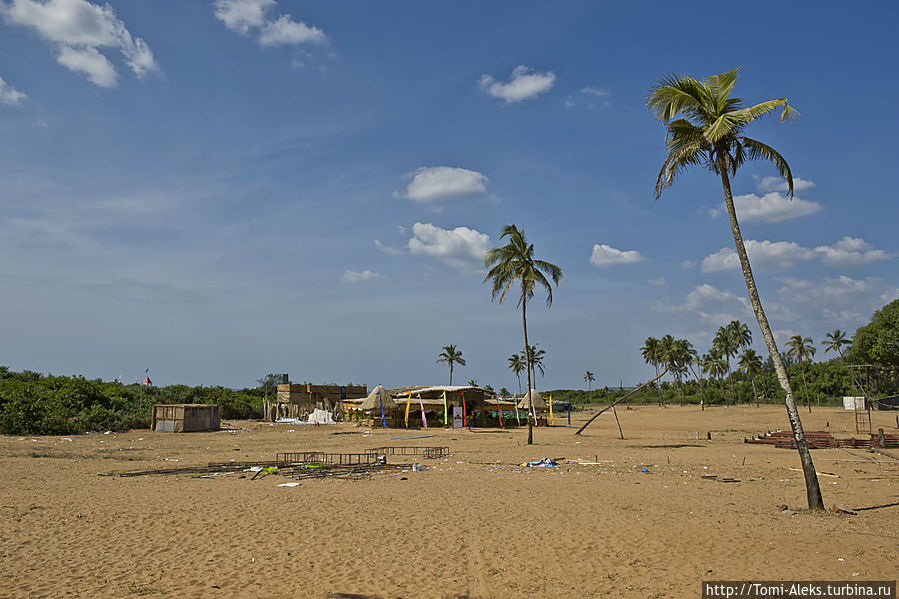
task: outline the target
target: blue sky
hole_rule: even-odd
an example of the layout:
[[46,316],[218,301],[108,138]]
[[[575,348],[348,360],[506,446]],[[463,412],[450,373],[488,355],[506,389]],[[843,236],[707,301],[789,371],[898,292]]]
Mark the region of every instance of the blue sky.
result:
[[741,66],[736,94],[752,103],[787,96],[803,117],[785,125],[772,118],[753,125],[752,135],[777,147],[793,166],[797,198],[787,201],[769,164],[750,164],[733,181],[738,208],[763,300],[781,342],[795,332],[818,340],[837,327],[852,332],[877,308],[899,296],[894,185],[897,85],[896,3],[787,3],[765,12],[708,2],[674,5],[651,2],[292,2],[284,0],[162,1],[0,0],[0,363],[15,368],[132,381],[149,368],[154,382],[248,386],[267,372],[289,372],[293,380],[395,385],[444,383],[448,372],[435,362],[442,345],[457,344],[468,362],[455,378],[517,389],[505,360],[523,344],[515,302],[491,303],[480,260],[507,223],[522,226],[540,257],[560,265],[566,274],[548,311],[539,295],[529,308],[529,337],[547,351],[543,388],[578,387],[589,368],[604,386],[645,380],[651,371],[637,352],[648,335],[686,337],[705,352],[716,329],[735,317],[751,325],[759,352],[766,354],[747,302],[717,179],[705,171],[690,172],[655,202],[651,188],[664,156],[664,131],[642,105],[648,87],[669,71],[704,77]]

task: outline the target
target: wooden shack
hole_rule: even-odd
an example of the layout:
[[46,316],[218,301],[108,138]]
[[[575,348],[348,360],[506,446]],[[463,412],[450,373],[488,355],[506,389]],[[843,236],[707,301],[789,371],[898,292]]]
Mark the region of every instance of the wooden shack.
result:
[[153,409],[152,424],[152,430],[158,432],[187,432],[216,431],[220,429],[221,409],[218,404],[156,404]]
[[341,402],[347,399],[365,397],[367,393],[367,385],[324,385],[302,384],[278,384],[275,401],[267,401],[264,406],[264,420],[272,422],[282,417],[291,418],[304,418],[316,409],[324,409],[336,415],[341,408]]

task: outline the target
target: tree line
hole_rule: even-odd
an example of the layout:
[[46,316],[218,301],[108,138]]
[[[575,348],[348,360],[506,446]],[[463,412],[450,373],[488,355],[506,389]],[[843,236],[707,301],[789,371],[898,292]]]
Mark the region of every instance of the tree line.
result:
[[264,387],[235,390],[219,386],[212,387],[177,385],[161,387],[86,379],[82,376],[52,376],[30,371],[15,372],[4,366],[0,366],[0,431],[6,434],[75,434],[87,432],[116,431],[132,428],[150,428],[153,404],[197,403],[218,404],[222,406],[222,417],[228,419],[261,418],[263,398],[266,391]]

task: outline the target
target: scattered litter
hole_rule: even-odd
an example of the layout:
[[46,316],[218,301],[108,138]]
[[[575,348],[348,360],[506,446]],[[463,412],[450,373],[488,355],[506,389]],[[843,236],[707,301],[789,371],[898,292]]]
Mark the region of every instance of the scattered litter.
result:
[[437,435],[419,435],[417,436],[411,436],[395,438],[391,438],[391,440],[406,440],[417,439],[434,437]]
[[648,468],[644,467],[642,467],[640,471],[642,473],[650,473],[650,471]]
[[277,485],[279,487],[295,487],[300,485],[302,483],[296,482],[290,482],[286,483],[282,483]]
[[273,474],[278,472],[278,466],[271,466],[263,468],[263,471],[267,474]]
[[[824,476],[840,478],[837,474],[825,472],[820,472],[816,471],[816,475],[820,476]],[[803,472],[801,468],[790,467],[789,470],[797,472]]]
[[72,442],[72,438],[66,437],[61,439],[64,441]]
[[551,458],[544,458],[540,460],[522,463],[521,466],[529,467],[546,468],[555,468],[560,466]]
[[294,430],[296,429],[288,429],[287,433],[288,432],[291,433],[296,431]]
[[107,435],[112,434],[113,431],[109,430],[105,432],[102,434]]
[[418,472],[427,470],[427,466],[420,464],[416,463],[412,465],[412,470]]

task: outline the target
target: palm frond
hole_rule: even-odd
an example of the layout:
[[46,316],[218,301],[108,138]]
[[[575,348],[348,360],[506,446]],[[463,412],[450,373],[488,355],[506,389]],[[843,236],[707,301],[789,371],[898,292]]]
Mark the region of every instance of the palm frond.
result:
[[721,74],[712,76],[706,79],[706,84],[710,90],[716,105],[716,110],[719,114],[724,112],[724,107],[731,93],[738,78],[738,72],[740,67],[737,67],[732,70]]
[[779,106],[786,105],[787,99],[785,98],[781,98],[779,99],[766,101],[755,105],[746,109],[749,113],[751,117],[747,122],[757,119],[769,113]]
[[783,122],[787,120],[795,120],[799,118],[800,114],[797,110],[785,103],[783,110],[780,117],[780,121]]
[[670,74],[664,77],[654,86],[650,90],[647,96],[646,103],[647,107],[655,114],[656,118],[664,122],[669,121],[681,112],[701,119],[703,114],[712,106],[711,96],[708,89],[704,83],[691,77]]
[[792,198],[794,189],[792,174],[788,163],[776,150],[764,143],[747,137],[742,137],[741,140],[747,149],[750,160],[767,160],[773,163],[777,169],[779,174],[788,182],[788,196]]
[[664,162],[657,178],[654,190],[656,201],[660,196],[663,190],[672,185],[678,174],[689,166],[707,163],[709,159],[709,155],[703,140],[697,140],[685,144],[678,149],[669,153]]

